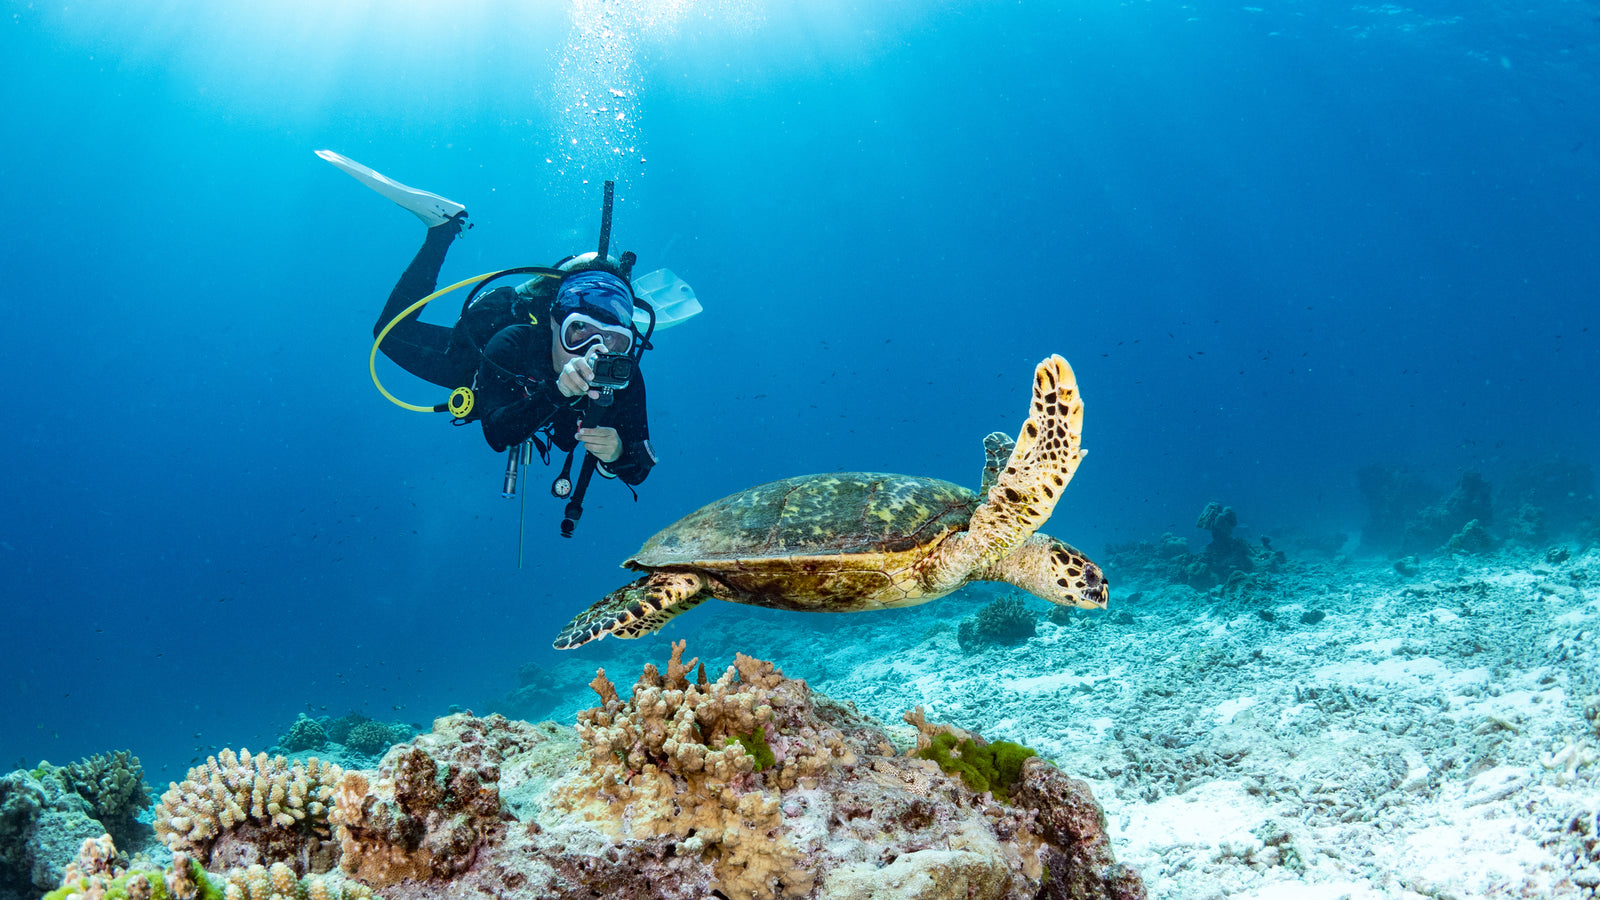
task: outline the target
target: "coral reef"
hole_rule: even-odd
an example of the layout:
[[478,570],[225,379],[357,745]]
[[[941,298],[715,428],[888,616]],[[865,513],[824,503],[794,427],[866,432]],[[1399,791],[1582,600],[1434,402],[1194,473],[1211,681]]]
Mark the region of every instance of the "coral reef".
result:
[[1226,580],[1235,572],[1250,572],[1255,568],[1249,543],[1233,534],[1238,524],[1238,517],[1234,509],[1212,500],[1205,506],[1196,521],[1196,527],[1211,533],[1211,540],[1200,556],[1211,574],[1222,580]]
[[1495,496],[1495,505],[1504,509],[1519,509],[1526,506],[1538,509],[1546,526],[1555,535],[1570,535],[1576,533],[1586,520],[1593,520],[1600,512],[1593,467],[1587,462],[1559,457],[1516,465],[1496,480],[1502,482]]
[[31,886],[29,854],[29,840],[34,832],[45,804],[45,793],[29,772],[19,770],[0,777],[0,890],[21,890]]
[[1544,509],[1529,503],[1522,503],[1506,524],[1506,532],[1509,540],[1527,547],[1540,547],[1549,541],[1550,533]]
[[241,750],[237,755],[226,749],[202,765],[190,769],[184,782],[171,784],[154,811],[155,832],[170,849],[192,854],[201,864],[215,868],[277,862],[288,862],[297,873],[326,871],[332,866],[334,848],[329,835],[328,805],[344,772],[339,767],[313,758],[303,763]]
[[1222,594],[1230,596],[1267,592],[1271,583],[1261,575],[1282,570],[1289,562],[1284,551],[1274,549],[1270,539],[1262,537],[1258,548],[1234,534],[1239,518],[1233,508],[1214,501],[1205,506],[1197,518],[1196,527],[1211,533],[1211,540],[1199,554],[1191,553],[1187,541],[1165,533],[1157,544],[1144,541],[1110,546],[1105,557],[1106,566],[1120,582],[1137,581],[1187,585],[1201,591],[1223,588]]
[[347,732],[342,742],[346,748],[359,753],[370,755],[381,754],[394,745],[394,735],[389,727],[381,723],[370,721],[365,721],[353,725]]
[[[649,665],[626,702],[602,671],[593,684],[603,704],[580,715],[579,732],[587,751],[587,764],[555,788],[550,809],[540,821],[552,834],[577,822],[602,832],[636,864],[661,873],[652,892],[626,893],[638,897],[704,897],[713,889],[734,900],[797,897],[1033,898],[1040,893],[1047,856],[1062,866],[1051,875],[1081,886],[1080,897],[1143,897],[1142,887],[1133,873],[1074,869],[1081,847],[1052,845],[1039,821],[1041,806],[1005,804],[945,773],[932,761],[898,753],[877,724],[785,677],[770,663],[742,655],[713,683],[694,659],[684,663],[681,642],[675,644],[665,675]],[[981,738],[944,726],[929,726],[918,711],[907,719],[919,725],[921,751],[950,740],[982,746]],[[738,737],[760,728],[775,760],[761,771]],[[1018,794],[1027,789],[1028,772],[1059,772],[1034,758],[1013,778]],[[617,890],[614,874],[592,873],[590,888]]]
[[1482,554],[1492,552],[1499,543],[1476,518],[1465,523],[1460,530],[1449,538],[1444,549],[1451,554]]
[[54,888],[84,841],[110,831],[133,839],[149,833],[134,817],[149,803],[138,760],[125,751],[107,755],[98,755],[61,768],[43,762],[32,771],[18,770],[0,778],[0,889],[33,893]]
[[1409,522],[1429,503],[1439,496],[1439,489],[1414,471],[1400,466],[1371,464],[1357,470],[1358,487],[1366,502],[1368,514],[1362,533],[1361,547],[1370,552],[1389,553],[1398,552],[1406,541]]
[[329,739],[337,742],[354,751],[374,755],[383,753],[390,747],[407,740],[417,733],[417,727],[399,721],[381,722],[353,712],[327,723],[326,730]]
[[565,680],[557,677],[549,665],[528,663],[518,669],[518,688],[495,703],[494,708],[511,718],[533,720],[548,712],[565,698]]
[[1157,542],[1137,541],[1109,545],[1103,559],[1106,570],[1112,573],[1119,584],[1134,581],[1176,583],[1189,583],[1188,571],[1197,560],[1191,552],[1187,540],[1165,532]]
[[1108,900],[1133,900],[1145,897],[1145,885],[1136,871],[1115,861],[1106,827],[1106,816],[1087,783],[1069,777],[1053,766],[1031,757],[1022,764],[1013,797],[1016,803],[1037,811],[1037,822],[1045,845],[1042,861],[1049,874],[1037,900],[1075,900],[1097,898]]
[[279,740],[278,745],[282,750],[292,753],[314,750],[322,750],[328,742],[328,736],[325,728],[321,722],[301,714],[286,733]]
[[1451,493],[1441,500],[1418,511],[1406,524],[1401,546],[1402,552],[1413,553],[1436,552],[1446,547],[1451,539],[1475,520],[1480,528],[1494,524],[1490,484],[1476,471],[1466,471],[1460,477]]
[[158,832],[175,853],[168,869],[117,859],[110,837],[83,845],[79,865],[67,868],[58,897],[343,898],[376,888],[391,900],[607,897],[623,900],[860,900],[1035,900],[1040,897],[1136,900],[1145,894],[1137,874],[1117,866],[1106,849],[1102,815],[1087,788],[1018,746],[926,721],[920,709],[906,717],[918,730],[917,747],[898,748],[880,724],[784,675],[771,663],[740,654],[714,681],[678,642],[663,672],[648,664],[625,699],[601,669],[591,684],[602,702],[581,714],[577,729],[461,713],[438,719],[432,730],[388,751],[376,770],[340,772],[336,767],[222,752],[165,792],[155,813]]
[[116,828],[132,823],[140,811],[149,806],[150,798],[140,761],[128,751],[116,751],[110,754],[99,754],[63,767],[55,767],[44,761],[34,772],[40,776],[51,776],[84,799],[92,816],[105,824],[115,837]]
[[437,719],[432,732],[391,750],[381,762],[375,780],[363,772],[347,773],[339,785],[332,817],[341,851],[341,866],[347,874],[379,888],[406,879],[417,881],[441,880],[471,868],[481,847],[512,817],[502,810],[499,788],[503,761],[541,744],[546,734],[534,726],[496,716],[476,719],[468,712]]
[[1037,614],[1016,594],[1007,594],[985,605],[974,616],[964,619],[957,628],[957,641],[962,650],[968,653],[980,652],[988,646],[1010,646],[1025,642],[1036,634]]
[[[670,835],[708,858],[723,892],[733,897],[805,896],[818,873],[803,866],[804,852],[793,840],[784,840],[780,793],[786,788],[816,789],[819,778],[837,762],[849,766],[858,761],[837,730],[806,715],[811,703],[802,683],[785,680],[772,664],[741,655],[715,683],[708,683],[702,666],[694,685],[687,680],[698,660],[682,662],[683,642],[677,642],[664,677],[653,665],[647,666],[629,701],[623,702],[601,669],[592,685],[604,704],[580,714],[578,730],[589,751],[588,777],[574,781],[555,797],[555,808],[579,812],[604,831],[619,837]],[[762,771],[739,737],[760,729],[774,760]]]
[[1494,490],[1481,473],[1464,471],[1448,494],[1443,493],[1413,473],[1397,467],[1367,466],[1357,474],[1370,514],[1362,539],[1363,549],[1388,554],[1420,554],[1481,552],[1450,544],[1474,519],[1484,531],[1496,525],[1495,510],[1511,511],[1501,524],[1504,538],[1530,548],[1539,548],[1554,539],[1582,538],[1586,524],[1600,514],[1592,469],[1587,463],[1557,458],[1512,467],[1504,478],[1504,486]]
[[120,858],[110,835],[84,841],[74,862],[66,870],[60,887],[45,895],[44,900],[64,900],[78,896],[100,900],[132,900],[214,898],[225,900],[364,900],[375,896],[369,887],[336,876],[313,875],[297,876],[289,866],[280,862],[269,867],[258,864],[217,875],[206,872],[199,863],[181,852],[175,853],[171,864],[164,869],[143,865],[130,865]]

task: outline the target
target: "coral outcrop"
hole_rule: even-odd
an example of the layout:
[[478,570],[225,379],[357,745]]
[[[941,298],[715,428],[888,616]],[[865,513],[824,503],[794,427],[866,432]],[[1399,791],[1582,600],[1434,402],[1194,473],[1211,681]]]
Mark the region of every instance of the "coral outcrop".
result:
[[[741,654],[714,680],[678,642],[663,672],[648,664],[625,698],[601,669],[591,684],[601,703],[579,715],[577,729],[462,713],[438,719],[432,731],[391,749],[373,772],[224,752],[169,789],[157,810],[157,830],[176,853],[169,871],[118,871],[114,864],[72,873],[60,896],[221,896],[228,900],[351,896],[357,882],[392,900],[605,897],[620,900],[847,900],[1136,900],[1145,896],[1138,875],[1111,860],[1100,810],[1087,789],[1021,747],[926,721],[920,709],[906,717],[918,730],[917,746],[898,748],[879,723],[784,676],[774,664]],[[311,877],[338,862],[333,881]]]
[[291,753],[313,750],[323,750],[328,742],[328,738],[324,724],[301,713],[286,733],[279,740],[279,748]]
[[[1038,807],[1000,802],[929,760],[898,752],[878,724],[784,676],[772,663],[741,655],[713,682],[683,656],[684,644],[678,642],[664,675],[650,665],[625,701],[602,671],[593,684],[603,704],[579,716],[587,763],[557,787],[542,822],[552,832],[580,821],[608,837],[641,865],[660,871],[662,891],[627,894],[640,897],[704,896],[712,888],[733,900],[792,898],[1035,898],[1043,888],[1047,856],[1063,866],[1052,875],[1067,878],[1083,854],[1077,846],[1059,847],[1054,857]],[[1118,869],[1110,881],[1104,859],[1098,870],[1071,876],[1099,888],[1075,896],[1131,898],[1144,896],[1136,876]],[[921,750],[933,747],[942,734],[969,741],[977,736],[928,724],[918,715]],[[773,753],[773,763],[761,769],[741,738],[758,729]],[[1031,760],[1023,769],[1056,772],[1043,761]],[[1015,783],[1020,794],[1028,779],[1019,775]]]
[[947,774],[958,775],[968,787],[978,792],[990,792],[999,800],[1010,800],[1010,791],[1018,784],[1025,761],[1037,755],[1033,750],[1008,741],[986,742],[979,738],[949,726],[933,727],[926,722],[922,708],[918,707],[906,716],[906,721],[919,729],[918,746],[914,753],[916,757],[933,761]]
[[296,873],[328,871],[335,859],[327,813],[335,787],[344,775],[340,767],[313,758],[304,762],[226,750],[191,769],[182,783],[172,783],[155,810],[154,825],[157,834],[172,851],[189,853],[204,865],[217,869],[280,862],[288,863]]
[[[1138,542],[1110,546],[1104,564],[1122,581],[1187,585],[1201,591],[1214,591],[1228,597],[1250,599],[1251,595],[1270,593],[1274,574],[1283,571],[1289,564],[1287,553],[1273,548],[1271,539],[1263,536],[1255,546],[1234,534],[1240,523],[1236,510],[1212,500],[1197,515],[1196,528],[1210,532],[1211,540],[1199,553],[1191,553],[1187,541],[1165,533],[1158,543]],[[1333,545],[1342,545],[1345,539],[1340,535]]]
[[1255,568],[1250,544],[1233,534],[1238,525],[1237,513],[1233,509],[1213,500],[1207,504],[1197,518],[1196,527],[1209,532],[1212,538],[1201,555],[1207,569],[1218,578],[1225,581],[1236,572],[1249,572]]
[[1492,536],[1478,519],[1472,519],[1465,523],[1458,532],[1451,536],[1443,549],[1452,554],[1463,555],[1486,554],[1497,548],[1499,542]]
[[[277,752],[292,754],[316,750],[325,757],[332,757],[350,765],[352,756],[367,757],[373,762],[391,747],[414,736],[420,727],[397,721],[386,722],[374,720],[355,711],[337,718],[308,716],[302,713],[279,738],[273,749]],[[369,759],[357,759],[355,763],[366,763]]]
[[1436,552],[1447,547],[1452,538],[1471,526],[1480,530],[1494,523],[1490,485],[1480,473],[1467,471],[1462,473],[1451,493],[1438,502],[1425,507],[1414,515],[1406,524],[1402,550],[1411,553]]
[[1036,634],[1037,615],[1017,594],[1008,594],[982,607],[974,616],[965,619],[958,625],[957,642],[964,652],[972,653],[980,652],[990,646],[1010,646],[1023,643]]
[[480,851],[512,816],[503,810],[499,790],[502,764],[510,757],[529,751],[545,740],[545,733],[532,725],[495,716],[476,718],[466,712],[437,720],[432,732],[391,750],[380,764],[376,779],[364,772],[347,773],[339,785],[331,821],[336,825],[343,871],[378,888],[407,879],[420,882],[446,879],[472,867]]
[[1369,552],[1398,553],[1406,543],[1409,525],[1422,509],[1439,496],[1439,488],[1411,469],[1395,465],[1371,464],[1358,469],[1357,476],[1359,489],[1366,503],[1368,515],[1362,531],[1361,546]]
[[9,890],[33,894],[55,887],[83,842],[107,832],[131,839],[146,836],[149,830],[134,818],[150,802],[138,759],[125,751],[90,757],[62,768],[44,762],[32,770],[19,770],[0,777],[0,895]]
[[[104,824],[113,836],[131,835],[139,830],[135,822],[137,815],[150,805],[150,797],[139,759],[127,751],[116,751],[109,754],[98,754],[53,770],[53,776],[65,786],[83,798],[88,805],[90,815]],[[48,763],[43,763],[39,770],[52,770]]]
[[44,900],[67,900],[76,896],[98,900],[151,900],[158,897],[185,900],[220,898],[224,900],[366,900],[375,896],[368,886],[347,881],[338,875],[296,875],[289,866],[281,862],[268,866],[258,864],[220,874],[208,873],[184,852],[174,853],[172,862],[165,869],[129,864],[119,857],[110,835],[84,841],[74,862],[67,868],[60,887],[45,895]]

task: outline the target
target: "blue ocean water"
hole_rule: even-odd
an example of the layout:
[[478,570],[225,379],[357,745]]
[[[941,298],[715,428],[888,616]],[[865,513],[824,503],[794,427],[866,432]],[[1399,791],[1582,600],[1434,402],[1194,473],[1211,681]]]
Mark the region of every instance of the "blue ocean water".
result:
[[[1600,9],[1592,3],[1466,5],[903,3],[201,3],[190,0],[11,2],[0,41],[5,66],[3,362],[14,403],[0,455],[0,577],[7,637],[0,659],[0,761],[20,765],[133,747],[158,785],[222,746],[262,748],[301,710],[418,720],[506,691],[522,663],[549,659],[557,627],[625,578],[615,566],[654,531],[700,504],[764,480],[843,468],[927,474],[976,485],[984,433],[1015,429],[1025,415],[1032,365],[1053,351],[1073,361],[1086,401],[1085,462],[1048,530],[1096,554],[1109,543],[1184,534],[1209,499],[1234,505],[1248,525],[1354,534],[1365,516],[1354,473],[1371,463],[1414,466],[1446,484],[1467,467],[1494,478],[1530,461],[1600,462],[1597,206],[1600,176]],[[387,404],[366,375],[372,319],[424,233],[416,220],[313,156],[324,146],[467,205],[477,226],[452,249],[441,283],[508,266],[547,263],[594,246],[602,180],[618,181],[615,244],[692,282],[707,310],[644,358],[659,465],[634,501],[618,484],[597,484],[575,538],[561,540],[543,468],[532,474],[523,569],[516,568],[519,505],[499,496],[502,463],[476,431]],[[379,361],[385,384],[410,402],[437,403],[440,392]]]

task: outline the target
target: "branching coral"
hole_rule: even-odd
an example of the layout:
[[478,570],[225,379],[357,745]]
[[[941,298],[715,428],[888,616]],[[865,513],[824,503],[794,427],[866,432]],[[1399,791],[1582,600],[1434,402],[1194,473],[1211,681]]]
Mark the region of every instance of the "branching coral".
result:
[[223,856],[233,862],[290,862],[300,872],[327,870],[331,848],[323,846],[329,839],[328,806],[337,782],[344,776],[340,767],[315,759],[290,764],[285,758],[225,750],[190,771],[184,782],[171,784],[155,810],[154,823],[157,834],[172,850],[189,852],[205,863],[212,863],[218,841],[236,832],[244,832],[238,842],[241,857]]
[[631,838],[671,833],[682,842],[680,852],[708,855],[725,894],[735,898],[801,896],[811,889],[815,873],[804,866],[801,851],[782,835],[781,791],[816,787],[820,776],[835,766],[853,766],[858,758],[837,731],[820,725],[804,684],[783,677],[771,663],[740,654],[718,680],[709,683],[702,665],[693,684],[689,681],[698,659],[683,661],[684,642],[676,642],[664,677],[654,665],[647,665],[628,702],[622,700],[602,669],[592,684],[604,705],[579,714],[578,730],[589,750],[590,771],[557,793],[555,804],[566,809],[583,810],[600,828]]
[[98,754],[57,770],[57,777],[89,803],[92,815],[103,822],[131,819],[150,804],[148,788],[144,781],[141,762],[128,751],[116,751],[110,754]]

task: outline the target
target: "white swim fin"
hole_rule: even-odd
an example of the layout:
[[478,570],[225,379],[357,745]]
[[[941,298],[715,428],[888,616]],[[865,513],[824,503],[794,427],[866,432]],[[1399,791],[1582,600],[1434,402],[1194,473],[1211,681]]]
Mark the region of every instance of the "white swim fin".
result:
[[[632,288],[636,294],[651,304],[656,313],[656,330],[660,331],[682,323],[704,311],[693,289],[668,269],[660,269],[632,279]],[[648,326],[649,314],[637,308],[634,313],[635,326],[642,330]]]
[[465,210],[465,206],[435,194],[406,186],[389,178],[334,151],[324,149],[315,151],[316,155],[338,167],[371,189],[395,202],[415,215],[430,227],[442,224]]

